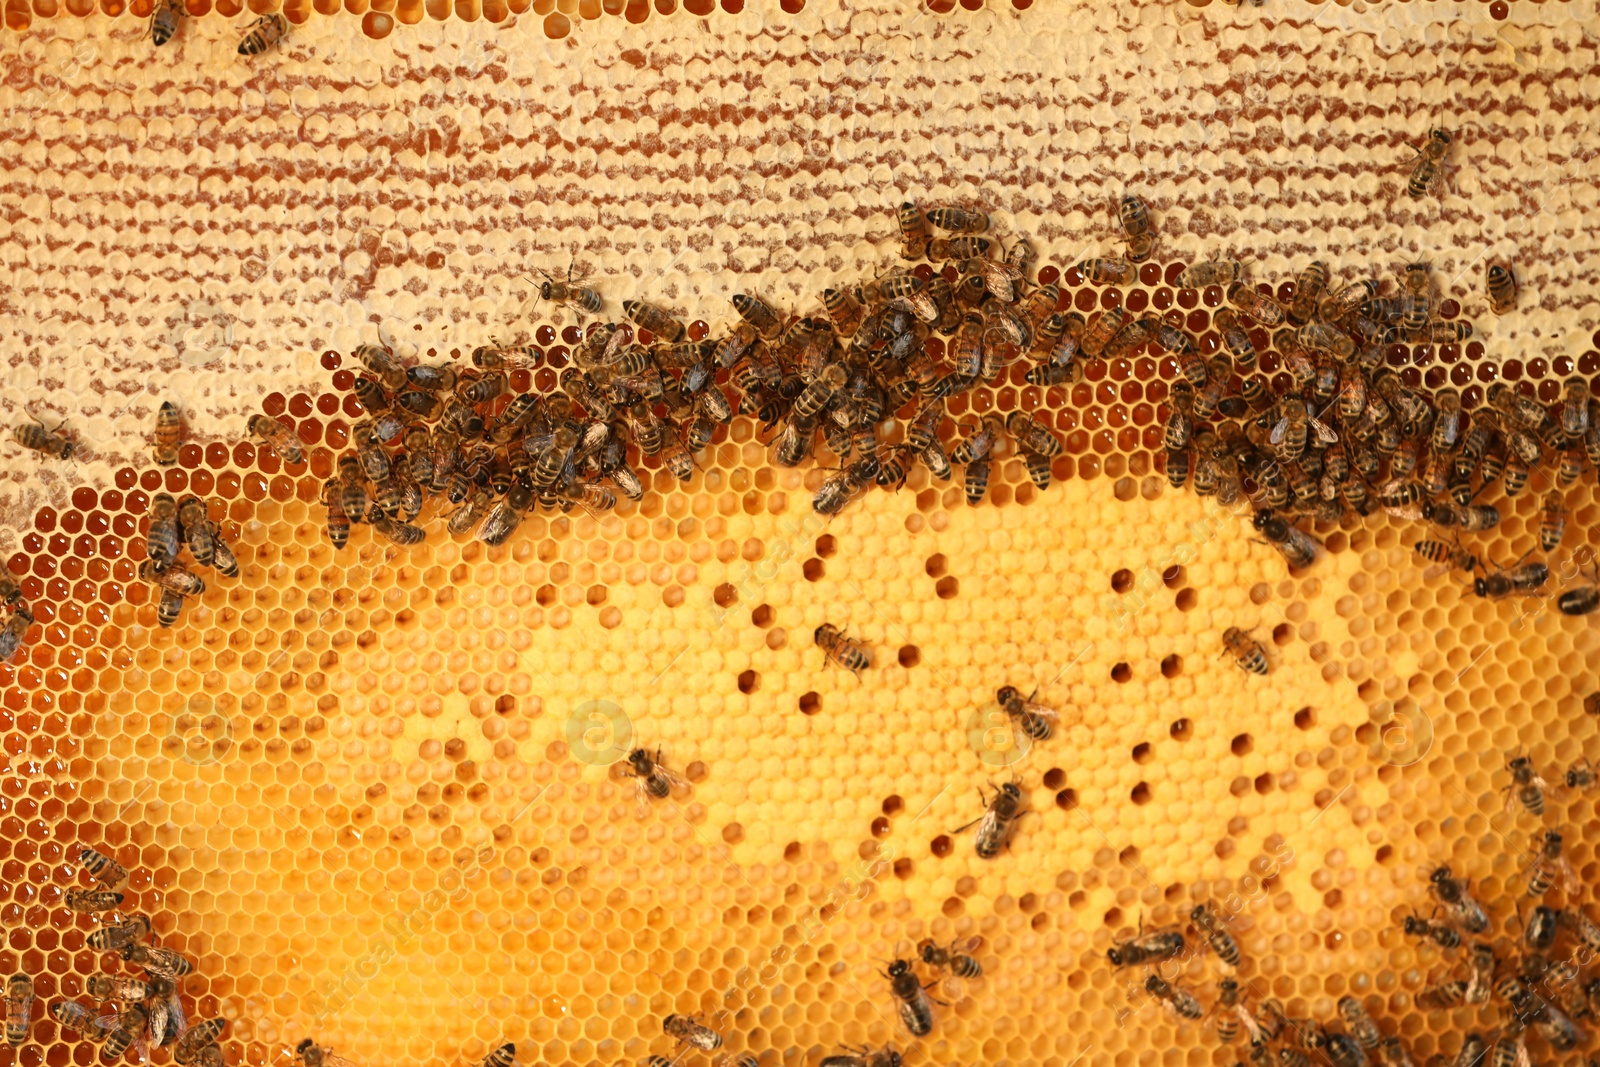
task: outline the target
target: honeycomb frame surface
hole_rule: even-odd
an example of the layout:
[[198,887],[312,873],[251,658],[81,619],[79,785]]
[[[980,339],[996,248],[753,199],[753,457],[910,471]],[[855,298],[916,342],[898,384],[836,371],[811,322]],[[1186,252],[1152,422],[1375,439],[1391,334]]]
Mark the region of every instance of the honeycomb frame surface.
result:
[[[1504,757],[1517,746],[1552,770],[1592,751],[1595,725],[1576,705],[1595,684],[1591,628],[1547,609],[1483,601],[1411,558],[1419,526],[1386,517],[1319,531],[1331,553],[1316,569],[1292,576],[1240,518],[1164,487],[1155,458],[1167,366],[1153,356],[1095,368],[1073,389],[1029,394],[1019,379],[972,395],[967,411],[1047,408],[1069,444],[1056,487],[1037,494],[1014,457],[997,469],[993,503],[974,509],[922,474],[898,495],[877,494],[821,527],[808,514],[820,470],[773,471],[748,422],[717,439],[687,489],[657,470],[647,501],[604,518],[540,516],[503,549],[448,541],[400,551],[360,533],[337,554],[322,535],[315,490],[350,415],[344,351],[389,303],[379,291],[317,346],[296,348],[290,373],[221,409],[238,425],[253,410],[294,421],[313,459],[301,477],[221,424],[201,427],[173,472],[156,472],[119,424],[85,482],[58,471],[23,511],[8,567],[43,610],[27,651],[3,670],[5,964],[36,971],[46,1000],[75,995],[103,959],[83,946],[92,924],[60,909],[76,842],[116,850],[165,943],[196,957],[191,1014],[228,1016],[229,1063],[273,1064],[307,1033],[359,1063],[474,1061],[503,1037],[518,1041],[522,1062],[608,1064],[671,1051],[658,1026],[666,1012],[704,1012],[764,1064],[812,1062],[843,1044],[902,1043],[879,968],[919,939],[980,937],[985,978],[943,986],[938,1028],[912,1063],[1232,1062],[1201,1025],[1178,1024],[1130,995],[1104,950],[1137,926],[1173,923],[1198,899],[1234,912],[1251,990],[1281,996],[1291,1014],[1330,1019],[1336,997],[1355,991],[1418,1058],[1451,1053],[1460,1030],[1493,1020],[1472,1010],[1433,1016],[1413,1004],[1444,960],[1400,936],[1400,917],[1427,904],[1418,866],[1449,861],[1495,906],[1500,938],[1516,935],[1503,901],[1517,892],[1535,822],[1503,810]],[[1408,374],[1511,378],[1540,392],[1570,372],[1600,373],[1590,299],[1578,290],[1593,235],[1579,233],[1568,265],[1529,255],[1535,304],[1563,329],[1558,352],[1518,353],[1534,323],[1500,323],[1480,351],[1411,353]],[[162,631],[132,569],[145,499],[158,488],[205,493],[242,559],[239,580],[217,582],[174,630]],[[1013,763],[984,739],[989,694],[1015,680],[1085,712],[1085,722]],[[973,793],[1017,770],[1038,812],[1003,859],[985,864],[953,829],[976,814]],[[665,750],[692,786],[641,818],[613,759],[619,720]],[[850,626],[880,657],[868,682],[825,668],[805,637],[822,620]],[[1255,682],[1216,655],[1229,624],[1270,636],[1274,674]],[[1509,561],[1537,537],[1537,493],[1514,501],[1485,552]],[[419,343],[402,304],[399,333],[421,355],[464,351],[492,326],[467,314]],[[16,1062],[92,1063],[92,1048],[57,1040],[47,1019]],[[1136,291],[1185,306],[1166,275],[1204,251],[1193,234],[1164,232],[1180,252]],[[1598,513],[1590,478],[1571,497],[1573,543],[1592,542]],[[559,349],[573,323],[523,315],[532,340]],[[1597,877],[1592,844],[1575,834],[1570,857],[1585,886]],[[1071,260],[1071,234],[1047,235],[1045,265],[1060,274]],[[1592,797],[1555,804],[1554,818],[1592,827]],[[1209,997],[1216,961],[1193,958],[1183,978]],[[722,317],[707,283],[680,304]],[[1469,305],[1472,275],[1445,291]],[[1252,280],[1286,280],[1270,259]]]

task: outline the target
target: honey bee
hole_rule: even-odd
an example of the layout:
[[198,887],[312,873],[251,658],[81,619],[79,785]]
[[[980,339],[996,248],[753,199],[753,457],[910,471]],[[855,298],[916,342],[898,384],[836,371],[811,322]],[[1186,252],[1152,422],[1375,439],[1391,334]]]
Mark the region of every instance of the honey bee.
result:
[[1494,972],[1498,962],[1492,946],[1479,942],[1473,945],[1469,953],[1470,974],[1463,995],[1463,1002],[1470,1004],[1481,1004],[1487,1001]]
[[173,1051],[173,1059],[181,1065],[193,1064],[199,1057],[201,1050],[216,1043],[226,1028],[227,1022],[222,1018],[213,1018],[200,1021],[183,1032],[178,1038]]
[[115,1016],[115,1022],[100,1053],[101,1059],[106,1063],[114,1063],[136,1040],[140,1041],[142,1050],[143,1035],[148,1025],[149,1015],[140,1005],[132,1005]]
[[1231,1044],[1237,1038],[1242,1024],[1246,1027],[1252,1044],[1265,1043],[1259,1027],[1242,1002],[1240,987],[1236,979],[1224,976],[1218,983],[1218,993],[1215,1006],[1216,1014],[1214,1025],[1219,1044]]
[[1558,490],[1551,490],[1544,498],[1541,511],[1540,534],[1540,546],[1547,553],[1554,551],[1561,542],[1569,515],[1569,511],[1564,504],[1564,495]]
[[51,1016],[63,1030],[71,1031],[91,1040],[99,1039],[105,1035],[104,1023],[114,1020],[114,1016],[99,1018],[87,1008],[75,1001],[58,1001],[49,1008]]
[[8,619],[3,629],[0,629],[0,663],[8,662],[24,642],[27,632],[36,619],[30,610],[26,605],[18,605]]
[[783,323],[779,313],[759,297],[744,293],[734,293],[731,299],[735,309],[742,319],[754,327],[762,337],[771,340],[781,331]]
[[[1445,528],[1456,527],[1467,532],[1477,532],[1493,528],[1500,522],[1499,510],[1490,505],[1462,505],[1432,504],[1423,507],[1423,518]],[[1527,564],[1522,570],[1530,579],[1544,564]],[[1546,577],[1549,571],[1545,568]]]
[[1534,1026],[1552,1049],[1559,1052],[1571,1051],[1586,1039],[1586,1035],[1563,1010],[1547,1000],[1538,1003],[1534,1017]]
[[1302,325],[1309,321],[1316,313],[1319,301],[1326,288],[1329,278],[1329,271],[1326,263],[1314,261],[1296,275],[1294,286],[1294,294],[1285,309],[1288,320],[1295,325]]
[[163,401],[157,413],[153,452],[155,461],[159,466],[171,466],[178,462],[178,448],[184,435],[185,422],[178,408],[169,401]]
[[658,307],[639,300],[626,300],[622,305],[626,317],[641,329],[649,332],[669,344],[678,342],[685,335],[685,328],[683,324]]
[[1125,259],[1105,258],[1091,258],[1080,262],[1075,266],[1087,283],[1098,286],[1124,286],[1134,284],[1138,279],[1138,268]]
[[355,1067],[350,1061],[333,1053],[329,1048],[319,1045],[310,1038],[305,1038],[296,1047],[296,1054],[304,1067]]
[[1528,869],[1527,896],[1543,896],[1559,879],[1565,892],[1572,893],[1578,885],[1576,875],[1563,853],[1563,836],[1559,831],[1549,830],[1544,833],[1544,839]]
[[1380,1042],[1380,1059],[1384,1067],[1416,1067],[1414,1062],[1403,1042],[1396,1036],[1383,1036]]
[[55,430],[48,430],[30,412],[29,415],[35,424],[25,424],[16,426],[13,431],[14,440],[27,449],[63,460],[71,459],[77,448],[77,444],[70,436],[59,432],[62,424],[58,424]]
[[1043,457],[1054,458],[1063,452],[1063,444],[1051,429],[1032,415],[1019,410],[1013,412],[1006,419],[1005,426],[1023,450]]
[[980,802],[985,806],[985,811],[979,818],[951,832],[953,834],[961,833],[975,826],[975,854],[982,859],[992,859],[1008,847],[1018,821],[1026,809],[1022,807],[1022,795],[1020,787],[1014,782],[1007,782],[998,787],[992,800],[984,799],[983,788],[979,787]]
[[1406,935],[1430,939],[1441,948],[1449,950],[1459,947],[1461,943],[1461,936],[1454,928],[1442,923],[1435,923],[1414,914],[1404,918],[1403,930]]
[[1024,699],[1017,688],[1007,685],[997,691],[997,701],[1013,722],[1035,741],[1046,741],[1052,736],[1053,725],[1060,722],[1060,716],[1055,710],[1033,702],[1038,690]]
[[186,13],[182,0],[157,0],[150,17],[148,31],[151,40],[158,47],[164,45],[176,34],[179,22]]
[[[177,951],[143,944],[137,941],[120,949],[122,958],[143,967],[151,975],[158,978],[175,979],[192,972],[193,964]],[[149,926],[148,917],[138,916],[144,931],[143,936],[148,936]]]
[[908,260],[920,259],[926,254],[930,235],[924,216],[912,202],[904,202],[899,208],[896,215],[902,241],[902,257]]
[[600,295],[595,289],[572,284],[572,271],[574,264],[570,263],[565,280],[558,280],[546,273],[545,280],[538,285],[541,299],[575,308],[591,314],[597,314],[603,309],[603,301]]
[[1471,572],[1477,569],[1478,561],[1476,557],[1462,548],[1458,542],[1452,545],[1444,542],[1429,540],[1415,542],[1414,549],[1419,556],[1434,563],[1445,564],[1453,568]]
[[[1148,315],[1127,322],[1125,315],[1121,319],[1122,323],[1098,355],[1107,360],[1130,358],[1137,354],[1147,342],[1158,336],[1158,329],[1162,324],[1158,318]],[[1199,358],[1198,350],[1182,344],[1184,337],[1166,333],[1165,339],[1179,343],[1176,354],[1181,367],[1189,357]]]
[[814,510],[819,514],[838,515],[863,488],[872,483],[879,470],[879,463],[876,457],[871,456],[850,465],[827,479],[817,493],[813,501]]
[[1454,979],[1424,989],[1415,996],[1416,1007],[1429,1012],[1449,1009],[1461,1004],[1465,995],[1468,983],[1461,979]]
[[248,423],[249,432],[274,450],[285,463],[298,465],[305,462],[304,454],[292,430],[281,422],[262,414],[258,414],[251,417]]
[[1367,1067],[1368,1059],[1361,1043],[1350,1035],[1341,1032],[1333,1031],[1324,1033],[1319,1044],[1320,1052],[1336,1067]]
[[1354,357],[1355,343],[1349,336],[1336,328],[1320,320],[1313,320],[1300,327],[1296,332],[1296,339],[1307,348],[1327,353],[1342,361],[1349,361]]
[[1488,1050],[1488,1045],[1483,1036],[1475,1032],[1469,1032],[1464,1037],[1457,1055],[1452,1063],[1452,1067],[1489,1067],[1484,1061]]
[[1239,946],[1232,935],[1228,933],[1219,919],[1205,904],[1198,904],[1190,911],[1190,920],[1203,935],[1212,949],[1222,961],[1232,967],[1238,968],[1242,958]]
[[1515,309],[1518,297],[1518,285],[1511,265],[1491,261],[1486,264],[1485,273],[1486,292],[1491,310],[1498,315],[1506,314]]
[[1275,448],[1280,459],[1287,461],[1297,460],[1305,453],[1308,435],[1313,431],[1318,440],[1326,444],[1338,443],[1338,435],[1318,419],[1309,415],[1303,401],[1295,397],[1289,397],[1284,400],[1280,408],[1281,417],[1269,435],[1269,441]]
[[1269,328],[1277,327],[1285,321],[1285,312],[1275,299],[1240,282],[1236,282],[1227,289],[1227,299],[1232,306],[1249,318]]
[[1586,436],[1589,428],[1589,410],[1591,395],[1588,383],[1581,377],[1574,376],[1568,379],[1563,388],[1563,397],[1560,412],[1560,425],[1563,432],[1567,437],[1576,440]]
[[1170,486],[1175,489],[1182,489],[1187,482],[1191,469],[1191,458],[1188,450],[1168,450],[1166,454],[1166,471]]
[[825,623],[818,626],[814,633],[814,643],[825,652],[825,666],[830,662],[835,662],[858,676],[871,666],[871,655],[867,648],[853,639],[846,637],[843,632],[831,624]]
[[370,524],[375,531],[395,545],[406,546],[417,544],[423,541],[426,536],[425,530],[405,522],[390,518],[386,515],[375,514],[370,517]]
[[1408,194],[1414,199],[1422,199],[1437,181],[1445,158],[1452,141],[1451,133],[1443,129],[1436,128],[1429,131],[1426,142],[1416,150],[1416,160],[1407,183]]
[[1142,922],[1138,935],[1129,941],[1115,943],[1107,952],[1108,960],[1114,967],[1152,965],[1174,958],[1182,954],[1186,946],[1184,935],[1175,929],[1144,932]]
[[5,990],[6,1022],[6,1035],[9,1046],[19,1048],[26,1042],[31,1022],[32,1012],[35,999],[33,981],[26,973],[19,972],[12,975],[7,982]]
[[1230,627],[1224,632],[1223,641],[1225,653],[1232,656],[1240,668],[1254,674],[1265,676],[1269,669],[1268,661],[1263,647],[1244,631],[1236,627]]
[[139,579],[160,588],[182,596],[198,596],[204,593],[206,587],[204,581],[181,566],[174,566],[158,573],[153,569],[152,561],[147,559],[141,562],[137,571]]
[[992,244],[987,239],[971,235],[963,235],[950,238],[934,238],[929,241],[927,248],[928,258],[938,260],[969,260],[985,256]]
[[1223,343],[1234,362],[1234,366],[1241,371],[1254,370],[1258,363],[1258,354],[1251,336],[1242,324],[1237,313],[1233,308],[1223,307],[1216,310],[1213,314],[1213,322],[1221,334]]
[[127,870],[112,858],[88,846],[80,846],[78,858],[83,867],[102,887],[115,890],[126,884],[129,876]]
[[485,373],[459,386],[456,391],[456,398],[472,405],[488,404],[505,392],[508,384],[508,377],[502,370]]
[[90,914],[113,910],[120,906],[126,897],[123,893],[106,890],[94,890],[78,888],[71,888],[66,891],[63,903],[68,909],[83,914]]
[[1203,289],[1213,285],[1221,286],[1225,288],[1241,281],[1243,276],[1242,264],[1235,260],[1211,260],[1186,267],[1179,276],[1179,285],[1184,288]]
[[288,33],[289,25],[285,17],[277,13],[262,16],[249,25],[237,50],[240,55],[250,56],[259,55],[278,42]]
[[963,979],[976,979],[982,976],[983,970],[979,961],[967,954],[977,946],[977,938],[972,938],[965,942],[944,947],[938,945],[930,939],[923,940],[919,947],[922,960],[929,965],[942,969],[948,969],[955,977]]
[[1132,316],[1121,306],[1105,310],[1094,325],[1085,331],[1080,341],[1080,347],[1084,354],[1092,358],[1099,358],[1107,345],[1122,329],[1130,323]]
[[1562,913],[1558,910],[1544,905],[1538,905],[1533,910],[1532,918],[1524,921],[1524,940],[1530,950],[1536,953],[1545,953],[1552,947],[1563,919]]
[[89,977],[87,984],[87,992],[95,999],[102,1002],[114,1000],[133,1002],[142,1001],[152,994],[150,983],[128,976],[99,973]]
[[1146,991],[1159,1000],[1179,1017],[1196,1021],[1204,1016],[1204,1011],[1199,1001],[1190,993],[1169,983],[1156,974],[1152,974],[1147,977],[1145,985]]
[[1590,614],[1600,607],[1600,570],[1591,566],[1590,575],[1596,584],[1579,586],[1561,593],[1557,601],[1558,609],[1562,614],[1570,616],[1582,616]]
[[889,980],[901,1021],[913,1036],[922,1037],[931,1032],[933,1021],[932,1005],[922,984],[912,969],[910,960],[896,959],[888,965],[885,975]]
[[1470,893],[1465,883],[1455,878],[1448,864],[1433,869],[1429,876],[1430,890],[1451,920],[1467,932],[1481,935],[1488,927],[1488,917],[1482,906]]
[[[868,1049],[848,1050],[846,1054],[824,1057],[818,1067],[901,1067],[902,1061],[900,1055],[890,1046],[881,1050],[873,1051]],[[759,1061],[754,1057],[747,1054],[751,1064],[740,1063],[735,1067],[759,1067]]]
[[680,1042],[706,1052],[714,1051],[722,1045],[722,1037],[698,1022],[692,1017],[670,1014],[663,1021],[663,1030],[666,1035],[676,1038]]
[[981,233],[989,228],[989,217],[982,212],[949,206],[944,206],[928,210],[926,219],[939,228],[951,233]]
[[84,939],[92,949],[97,949],[103,952],[121,952],[138,947],[150,936],[150,916],[140,912],[124,920],[102,926]]
[[1121,198],[1118,208],[1118,217],[1126,236],[1127,259],[1133,263],[1141,263],[1148,259],[1154,249],[1156,240],[1152,229],[1148,209],[1142,199],[1135,195],[1127,194]]
[[1364,305],[1377,295],[1379,288],[1378,281],[1371,279],[1363,279],[1345,286],[1321,300],[1318,306],[1318,312],[1322,318],[1331,321],[1339,321],[1359,313]]
[[1276,998],[1267,998],[1261,1002],[1253,1017],[1266,1041],[1276,1041],[1289,1024],[1282,1005]]
[[1295,526],[1269,511],[1259,511],[1253,521],[1254,527],[1263,534],[1269,544],[1278,551],[1292,568],[1310,567],[1316,560],[1318,541]]
[[1486,573],[1474,581],[1474,593],[1481,598],[1501,599],[1514,595],[1535,595],[1548,579],[1548,566],[1541,562],[1532,562],[1508,569],[1500,569],[1494,574]]

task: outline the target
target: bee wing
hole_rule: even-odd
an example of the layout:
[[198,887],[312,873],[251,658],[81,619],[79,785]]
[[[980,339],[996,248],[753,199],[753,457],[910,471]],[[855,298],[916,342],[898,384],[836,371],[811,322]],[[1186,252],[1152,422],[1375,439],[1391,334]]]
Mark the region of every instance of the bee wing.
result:
[[186,1016],[182,1004],[180,995],[175,990],[166,1001],[171,1020],[172,1033],[176,1036],[180,1036],[189,1029]]
[[1043,705],[1025,701],[1023,706],[1025,711],[1032,714],[1053,724],[1060,722],[1061,717],[1055,709]]
[[642,776],[635,776],[636,803],[635,808],[637,818],[642,820],[648,816],[650,808],[650,797],[646,784],[646,779]]
[[689,784],[687,780],[677,773],[664,766],[658,762],[655,766],[656,771],[668,781],[669,785],[682,788],[687,788]]
[[1580,884],[1575,871],[1564,856],[1558,861],[1557,868],[1562,887],[1564,893],[1571,897],[1579,890]]
[[1334,444],[1338,442],[1339,438],[1336,432],[1318,419],[1312,417],[1310,424],[1318,439],[1329,444]]
[[969,955],[976,951],[982,944],[984,939],[979,935],[974,935],[970,937],[952,944],[951,949],[954,951]]
[[1269,442],[1274,445],[1281,444],[1287,432],[1290,421],[1286,415],[1275,425],[1269,435]]

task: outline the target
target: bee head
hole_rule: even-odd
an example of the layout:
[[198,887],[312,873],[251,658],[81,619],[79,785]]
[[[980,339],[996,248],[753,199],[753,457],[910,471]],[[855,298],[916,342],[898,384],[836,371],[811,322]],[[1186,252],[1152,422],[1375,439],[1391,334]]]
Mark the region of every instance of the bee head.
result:
[[911,966],[909,961],[902,959],[896,959],[889,964],[887,971],[888,975],[892,978],[897,978],[910,973]]
[[1190,913],[1190,917],[1191,921],[1198,923],[1204,920],[1206,916],[1206,906],[1202,904],[1196,904]]
[[314,1046],[314,1041],[310,1038],[305,1038],[296,1047],[296,1052],[302,1054]]
[[1021,790],[1019,785],[1014,782],[1008,782],[1003,784],[999,788],[1001,793],[1014,801],[1021,799]]
[[1436,884],[1442,884],[1453,880],[1451,868],[1447,865],[1441,865],[1433,870],[1430,876],[1430,881]]
[[1476,578],[1473,585],[1475,594],[1480,598],[1487,597],[1488,593],[1487,588],[1487,581],[1483,578]]
[[1121,952],[1115,947],[1107,949],[1107,956],[1110,963],[1114,966],[1120,967],[1123,963]]
[[1000,688],[997,692],[997,700],[1001,705],[1005,705],[1020,697],[1019,691],[1013,686],[1008,685]]

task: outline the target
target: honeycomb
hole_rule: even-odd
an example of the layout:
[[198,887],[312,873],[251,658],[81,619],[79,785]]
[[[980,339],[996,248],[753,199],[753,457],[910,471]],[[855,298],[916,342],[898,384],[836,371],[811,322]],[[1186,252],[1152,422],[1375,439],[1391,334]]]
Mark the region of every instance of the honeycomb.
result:
[[[397,24],[411,26],[427,20],[443,23],[453,17],[470,24],[481,19],[491,24],[514,26],[525,18],[539,20],[539,30],[547,39],[560,40],[582,31],[583,24],[609,17],[620,17],[633,26],[673,16],[681,9],[678,0],[420,0],[252,0],[247,4],[234,0],[182,0],[187,14],[198,18],[214,11],[223,18],[233,19],[248,11],[253,15],[281,12],[293,26],[303,25],[315,15],[360,15],[361,32],[369,39],[383,39],[393,32]],[[148,18],[155,5],[153,0],[53,0],[5,0],[4,26],[15,31],[25,31],[38,19],[54,19],[64,13],[84,18],[96,13],[115,18],[127,11],[140,20]],[[746,0],[683,0],[681,11],[700,18],[743,14]],[[916,0],[914,7],[919,12],[941,16],[960,10],[975,12],[985,9],[985,0]],[[797,14],[805,9],[806,0],[778,0],[775,11],[762,10],[762,15]],[[1514,0],[1486,0],[1491,19],[1508,20]],[[1028,11],[1035,0],[1004,0],[1014,12]],[[1192,7],[1208,7],[1213,0],[1185,0]],[[1356,0],[1333,0],[1343,7],[1354,6]],[[1329,0],[1302,0],[1318,5]]]
[[[1066,447],[1042,493],[1013,455],[997,465],[985,506],[918,468],[900,493],[872,493],[829,522],[806,506],[826,471],[773,469],[747,418],[719,431],[688,486],[658,468],[645,499],[602,515],[533,515],[504,547],[441,538],[400,550],[359,526],[345,550],[331,549],[315,499],[358,410],[341,354],[325,352],[326,391],[267,396],[262,412],[292,421],[309,462],[289,469],[265,446],[185,443],[174,469],[119,469],[112,488],[77,487],[69,510],[41,509],[8,567],[39,619],[38,632],[4,682],[7,967],[31,972],[44,999],[83,996],[85,977],[110,960],[84,944],[94,922],[62,909],[79,843],[117,857],[164,944],[194,958],[193,1015],[228,1017],[228,1062],[268,1064],[308,1034],[356,1062],[475,1060],[506,1039],[531,1063],[612,1063],[670,1051],[660,1018],[703,1012],[737,1053],[786,1062],[848,1045],[902,1043],[880,965],[922,940],[977,940],[984,977],[940,985],[935,1033],[907,1054],[934,1062],[1118,1062],[1152,1048],[1195,1062],[1230,1062],[1203,1026],[1172,1026],[1104,956],[1133,927],[1169,925],[1202,900],[1232,916],[1248,990],[1283,999],[1290,1015],[1331,1019],[1336,998],[1354,992],[1422,1058],[1454,1047],[1413,1001],[1443,962],[1399,938],[1399,917],[1422,904],[1427,865],[1449,861],[1506,920],[1534,828],[1501,811],[1505,753],[1520,747],[1541,767],[1576,760],[1595,727],[1579,710],[1594,642],[1584,620],[1473,597],[1459,581],[1425,577],[1408,549],[1420,529],[1384,515],[1322,531],[1330,557],[1294,575],[1250,530],[1248,512],[1167,488],[1155,462],[1172,359],[1094,361],[1071,390],[1025,387],[1022,366],[952,402],[951,415],[1021,407],[1049,414]],[[238,580],[215,580],[172,630],[158,628],[148,587],[134,579],[150,494],[204,495],[242,563]],[[1208,295],[1172,286],[1183,263],[1146,264],[1138,287],[1097,292],[1070,269],[1045,264],[1076,307],[1185,308],[1189,328],[1210,340]],[[981,861],[957,827],[980,814],[976,791],[1010,777],[1023,785],[1031,815],[1000,860]],[[1056,738],[1026,746],[1009,732],[991,694],[1007,683],[1078,712]],[[641,816],[620,758],[631,745],[658,746],[690,784]],[[824,620],[844,627],[876,653],[863,681],[826,665],[808,637]],[[1488,558],[1515,558],[1536,534],[1536,493],[1527,493],[1482,547]],[[1218,654],[1224,628],[1254,631],[1271,649],[1272,673],[1255,679]],[[576,327],[544,323],[524,389],[563,364]],[[90,1063],[41,1020],[17,1062]],[[1412,375],[1490,368],[1471,343],[1423,371],[1414,352],[1390,353]],[[1568,500],[1583,544],[1597,521],[1591,479]],[[1596,875],[1590,843],[1574,834],[1568,855],[1586,883]],[[1182,974],[1200,989],[1216,963],[1193,958]],[[1566,819],[1592,821],[1592,799],[1576,799]]]
[[[305,473],[208,426],[169,472],[126,461],[92,484],[58,469],[59,495],[29,505],[9,568],[40,618],[18,660],[0,669],[0,910],[6,932],[0,972],[29,971],[45,1004],[83,996],[88,975],[118,962],[86,948],[93,923],[62,908],[80,843],[112,853],[133,872],[132,903],[154,915],[160,941],[197,961],[184,989],[191,1017],[226,1016],[228,1063],[277,1064],[307,1035],[358,1063],[474,1061],[507,1038],[522,1063],[618,1063],[675,1051],[660,1029],[668,1012],[703,1012],[733,1055],[808,1065],[846,1044],[897,1044],[913,1063],[1233,1063],[1202,1024],[1174,1023],[1107,965],[1104,950],[1136,929],[1179,921],[1197,899],[1231,916],[1252,997],[1279,996],[1290,1015],[1328,1020],[1350,992],[1421,1061],[1456,1051],[1463,1029],[1495,1025],[1490,1011],[1420,1012],[1414,999],[1451,967],[1448,956],[1400,935],[1402,916],[1429,908],[1422,867],[1448,861],[1489,904],[1505,947],[1534,832],[1563,824],[1581,882],[1595,881],[1592,795],[1555,799],[1544,822],[1503,807],[1506,755],[1519,747],[1548,775],[1592,751],[1595,722],[1580,706],[1595,684],[1592,627],[1534,602],[1487,602],[1412,558],[1421,526],[1384,516],[1320,531],[1330,557],[1294,575],[1239,516],[1166,486],[1156,459],[1169,366],[1151,356],[1094,366],[1073,389],[1030,393],[1017,379],[970,397],[971,410],[1046,409],[1068,445],[1053,488],[1037,493],[1015,457],[1000,465],[983,508],[918,474],[899,495],[874,493],[825,525],[807,507],[822,471],[773,471],[747,422],[719,437],[689,487],[656,470],[647,500],[605,517],[536,515],[501,549],[443,539],[400,551],[360,531],[336,554],[323,536],[316,493],[351,415],[343,344],[307,346],[317,373],[245,408],[294,422],[312,460]],[[147,498],[160,490],[206,495],[243,565],[164,631],[134,570]],[[1566,373],[1600,373],[1600,337],[1511,345],[1406,353],[1404,373],[1555,388]],[[923,939],[979,939],[982,979],[941,983],[932,1039],[913,1046],[898,1029],[881,967]],[[954,829],[978,815],[976,793],[1017,775],[1032,809],[1007,856],[986,864]],[[1084,721],[1023,753],[996,725],[997,685],[1031,687]],[[642,818],[615,759],[630,741],[657,745],[691,784]],[[1534,319],[1595,324],[1560,261],[1533,256]],[[38,1010],[30,1042],[0,1063],[89,1065],[96,1057]],[[824,664],[808,636],[824,620],[849,628],[878,661],[862,682]],[[1537,494],[1525,494],[1476,548],[1509,562],[1535,538]],[[1269,646],[1272,674],[1251,679],[1220,656],[1221,631],[1237,624]],[[1208,329],[1206,297],[1171,288],[1172,261],[1117,301],[1172,302]],[[1570,496],[1569,544],[1592,542],[1597,515],[1588,478]],[[289,271],[239,315],[288,316],[275,293],[312,282]],[[1211,1004],[1216,960],[1184,960],[1180,979]],[[464,299],[439,316],[464,351],[479,339]],[[571,322],[537,321],[530,340],[558,360]],[[1108,299],[1073,282],[1071,248],[1051,257],[1074,301]],[[58,283],[18,270],[20,302]],[[1252,276],[1279,285],[1289,272],[1257,263]],[[1470,305],[1472,274],[1447,294]]]

